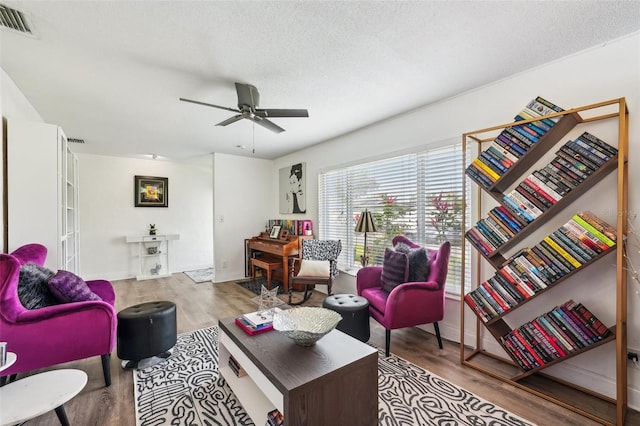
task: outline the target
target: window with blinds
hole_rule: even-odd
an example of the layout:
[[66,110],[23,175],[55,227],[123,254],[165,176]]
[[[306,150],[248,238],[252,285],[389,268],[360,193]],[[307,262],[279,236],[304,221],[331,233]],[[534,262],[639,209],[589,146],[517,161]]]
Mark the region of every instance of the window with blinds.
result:
[[[337,263],[342,270],[351,270],[361,267],[361,257],[364,253],[365,234],[354,231],[361,213],[366,209],[372,213],[377,230],[366,234],[368,265],[381,265],[386,247],[391,247],[391,240],[398,234],[404,234],[413,241],[426,247],[435,248],[447,239],[452,245],[446,291],[460,295],[460,283],[462,231],[462,145],[458,143],[413,153],[324,172],[319,174],[319,239],[341,239],[343,248]],[[470,283],[470,277],[466,278],[465,283]]]

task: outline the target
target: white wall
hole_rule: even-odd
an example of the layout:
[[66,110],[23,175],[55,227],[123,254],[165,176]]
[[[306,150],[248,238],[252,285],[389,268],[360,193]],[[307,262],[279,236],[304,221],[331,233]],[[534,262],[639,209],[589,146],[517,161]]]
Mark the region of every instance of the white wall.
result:
[[[567,109],[625,96],[630,110],[629,211],[640,214],[640,196],[637,184],[640,179],[640,93],[640,32],[511,77],[327,142],[277,159],[272,170],[272,184],[277,188],[279,168],[302,161],[307,163],[307,214],[317,224],[317,176],[320,171],[350,163],[363,161],[362,152],[368,152],[372,159],[453,138],[459,140],[462,133],[511,121],[516,113],[532,98],[541,96]],[[612,288],[615,277],[615,258],[611,255],[590,268],[588,273],[578,274],[538,299],[539,305],[526,306],[513,313],[516,319],[508,318],[515,325],[531,318],[540,305],[553,306],[571,298],[584,302],[610,326],[615,322]],[[550,370],[554,374],[608,395],[614,395],[615,366],[614,362],[615,344],[611,343],[566,361]],[[609,201],[616,190],[615,173],[571,205],[566,211],[589,209],[615,225],[616,213]],[[629,281],[628,320],[629,347],[640,348],[640,288],[637,283]],[[461,304],[455,297],[447,300],[445,319],[440,324],[441,331],[448,340],[460,341],[459,309]],[[640,409],[640,370],[629,368],[629,405]],[[333,291],[355,292],[355,278],[342,273]],[[465,341],[471,343],[475,324],[471,315],[467,315],[469,321],[465,328]],[[488,350],[499,354],[502,350],[490,336],[483,339]],[[612,143],[616,143],[616,130],[596,125]],[[569,218],[562,211],[549,226],[560,225]],[[272,205],[272,215],[278,214],[274,198]],[[469,71],[473,73],[473,64],[463,64]],[[636,254],[635,264],[640,264],[640,259]],[[640,230],[640,218],[635,226]]]
[[214,154],[215,184],[215,208],[214,212],[215,224],[215,254],[216,282],[226,281],[244,277],[244,239],[254,236],[265,230],[266,221],[271,217],[270,213],[272,206],[276,199],[276,191],[270,179],[273,166],[272,160],[266,160],[222,154]]
[[[4,145],[6,140],[5,133],[6,132],[4,119],[15,118],[25,119],[30,121],[43,122],[41,116],[29,102],[8,74],[0,67],[0,116],[3,117],[2,130],[2,144]],[[3,225],[3,231],[5,222],[4,217],[4,209],[0,209],[0,220]],[[0,162],[0,176],[4,176],[4,161]],[[6,192],[4,178],[2,184],[3,193]],[[2,246],[6,250],[7,246]],[[4,158],[4,149],[2,156]]]
[[[204,268],[213,266],[213,158],[209,155],[179,162],[175,161],[147,160],[80,154],[79,158],[80,182],[80,230],[81,274],[88,279],[96,278],[119,279],[135,276],[138,270],[137,256],[137,244],[125,244],[125,235],[148,235],[149,224],[155,224],[159,234],[180,234],[180,240],[169,242],[170,270],[174,272]],[[168,177],[168,208],[134,207],[134,175]]]

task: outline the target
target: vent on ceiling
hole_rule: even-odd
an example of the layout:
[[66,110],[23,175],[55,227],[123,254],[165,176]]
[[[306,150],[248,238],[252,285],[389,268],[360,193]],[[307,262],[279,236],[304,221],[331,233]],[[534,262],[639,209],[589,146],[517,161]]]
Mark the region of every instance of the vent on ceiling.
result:
[[73,143],[84,144],[85,142],[85,140],[84,139],[72,138],[68,138],[67,141],[69,143]]
[[24,34],[33,35],[32,27],[28,21],[27,17],[20,11],[8,7],[4,5],[0,4],[0,27],[5,28],[19,32]]

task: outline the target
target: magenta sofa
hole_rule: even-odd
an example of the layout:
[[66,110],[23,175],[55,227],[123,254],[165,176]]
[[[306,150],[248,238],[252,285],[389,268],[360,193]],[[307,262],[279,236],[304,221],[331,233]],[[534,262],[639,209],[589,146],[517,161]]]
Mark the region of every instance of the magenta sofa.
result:
[[15,364],[2,372],[2,376],[9,376],[58,364],[101,355],[105,386],[111,385],[110,368],[110,355],[116,343],[117,316],[114,307],[115,295],[111,282],[104,280],[86,281],[89,288],[103,300],[65,303],[27,311],[21,303],[17,293],[20,269],[21,265],[30,262],[43,266],[48,249],[40,244],[29,244],[19,248],[10,254],[0,254],[0,341],[7,342],[7,350],[16,353],[17,357]]
[[[445,288],[450,252],[450,242],[444,242],[437,250],[427,249],[430,265],[427,282],[411,282],[400,284],[390,292],[383,289],[381,284],[382,266],[372,266],[363,268],[358,271],[356,279],[357,294],[369,300],[370,315],[386,329],[386,357],[390,352],[390,330],[433,323],[440,350],[443,346],[437,322],[444,318]],[[401,241],[412,248],[421,247],[403,236],[396,236],[393,241],[394,246]]]

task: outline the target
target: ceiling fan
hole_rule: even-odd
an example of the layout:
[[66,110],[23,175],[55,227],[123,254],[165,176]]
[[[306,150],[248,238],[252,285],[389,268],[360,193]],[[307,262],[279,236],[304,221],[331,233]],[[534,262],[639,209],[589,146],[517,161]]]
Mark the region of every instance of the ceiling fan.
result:
[[180,98],[181,101],[222,109],[238,113],[238,114],[215,125],[220,126],[226,126],[242,119],[248,119],[274,132],[279,133],[285,130],[268,119],[274,117],[309,117],[307,109],[259,109],[259,92],[255,86],[236,82],[235,84],[238,100],[238,109],[231,108],[188,99]]

